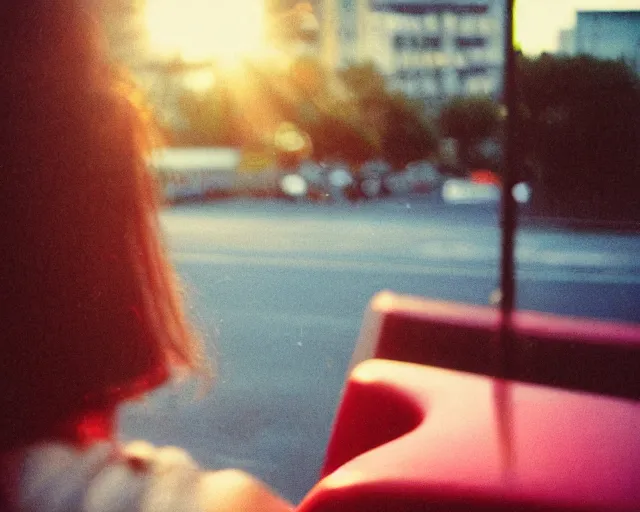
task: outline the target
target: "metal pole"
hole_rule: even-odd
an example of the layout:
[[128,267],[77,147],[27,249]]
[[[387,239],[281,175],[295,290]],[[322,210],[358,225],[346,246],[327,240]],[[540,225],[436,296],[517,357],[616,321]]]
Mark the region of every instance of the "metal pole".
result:
[[515,54],[513,46],[513,7],[515,0],[506,0],[505,25],[505,41],[504,99],[507,113],[506,122],[506,132],[504,152],[503,182],[501,208],[501,223],[502,231],[501,254],[501,318],[499,344],[501,377],[507,377],[512,341],[512,315],[516,301],[515,268],[514,256],[515,248],[515,233],[517,222],[517,205],[512,193],[515,183],[517,159],[517,150],[515,140],[517,99],[516,94],[516,69]]
[[513,416],[511,391],[508,379],[513,357],[513,335],[512,316],[516,298],[514,252],[517,208],[512,193],[515,177],[517,150],[515,143],[516,105],[516,92],[515,55],[513,45],[513,10],[514,0],[506,0],[504,49],[505,53],[504,86],[503,95],[507,112],[506,125],[501,212],[502,237],[501,252],[501,287],[500,319],[496,350],[497,354],[496,362],[497,370],[494,392],[499,436],[503,460],[503,475],[508,483],[511,479],[515,455],[513,440]]

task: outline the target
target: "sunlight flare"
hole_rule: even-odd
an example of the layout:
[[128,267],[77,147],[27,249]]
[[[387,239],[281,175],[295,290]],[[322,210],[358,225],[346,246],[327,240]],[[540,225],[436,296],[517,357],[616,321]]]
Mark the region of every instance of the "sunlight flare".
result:
[[150,47],[156,55],[166,58],[180,58],[191,62],[217,60],[233,61],[254,55],[260,52],[264,44],[264,31],[265,13],[263,0],[149,0],[146,10],[146,22]]

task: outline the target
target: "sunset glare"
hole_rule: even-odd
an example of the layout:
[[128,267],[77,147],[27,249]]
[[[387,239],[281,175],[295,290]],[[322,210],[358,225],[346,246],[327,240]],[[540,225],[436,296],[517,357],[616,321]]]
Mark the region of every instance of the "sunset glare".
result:
[[149,0],[146,9],[146,21],[150,47],[153,52],[162,57],[181,58],[187,61],[231,60],[243,58],[259,52],[264,42],[264,0]]

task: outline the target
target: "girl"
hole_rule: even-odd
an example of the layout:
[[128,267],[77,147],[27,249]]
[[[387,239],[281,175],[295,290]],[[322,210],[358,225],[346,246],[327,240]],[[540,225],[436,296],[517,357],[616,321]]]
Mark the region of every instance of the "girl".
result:
[[186,453],[176,448],[157,449],[142,442],[123,448],[116,443],[115,411],[120,404],[163,384],[175,370],[207,373],[201,345],[185,319],[177,282],[160,240],[155,185],[145,166],[148,134],[141,111],[135,107],[128,87],[116,77],[106,59],[96,25],[82,0],[35,0],[4,3],[0,24],[0,305],[5,317],[0,332],[0,509],[46,511],[287,511],[291,507],[261,483],[240,471],[201,472]]

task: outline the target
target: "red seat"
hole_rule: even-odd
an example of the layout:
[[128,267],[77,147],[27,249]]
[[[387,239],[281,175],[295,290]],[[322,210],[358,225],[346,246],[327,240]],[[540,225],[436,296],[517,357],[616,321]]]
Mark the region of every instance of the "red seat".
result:
[[298,512],[361,511],[365,512],[506,510],[511,511],[639,511],[640,507],[640,407],[638,402],[521,383],[507,384],[512,398],[510,438],[503,435],[494,402],[494,393],[500,382],[489,377],[395,361],[371,360],[358,365],[348,380],[329,445],[322,479],[299,506]]
[[[526,311],[516,311],[513,317],[514,340],[510,352],[511,356],[507,376],[511,379],[640,400],[640,326],[618,322],[607,322]],[[412,362],[488,375],[496,375],[496,336],[499,327],[500,315],[496,308],[438,301],[383,292],[374,297],[366,314],[352,364],[374,357]]]

